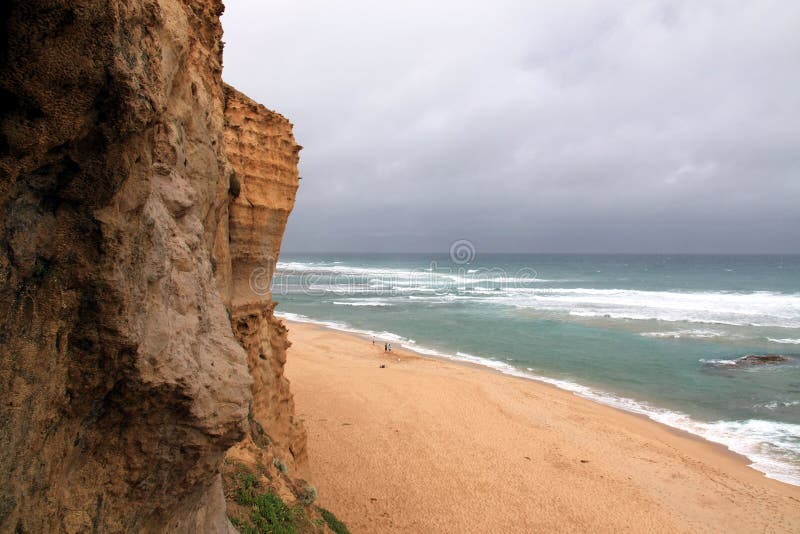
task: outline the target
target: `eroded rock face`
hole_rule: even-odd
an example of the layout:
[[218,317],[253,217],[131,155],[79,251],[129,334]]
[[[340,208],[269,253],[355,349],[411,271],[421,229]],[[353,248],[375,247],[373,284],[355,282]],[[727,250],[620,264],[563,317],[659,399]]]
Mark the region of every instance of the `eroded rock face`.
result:
[[43,532],[138,531],[211,532],[228,530],[218,469],[225,451],[244,436],[252,383],[247,354],[233,337],[225,306],[234,280],[228,238],[229,166],[223,145],[224,97],[221,79],[220,0],[91,0],[75,4],[56,0],[9,0],[2,4],[4,49],[0,50],[0,99],[3,103],[0,130],[0,303],[0,531]]
[[235,89],[225,85],[226,104],[225,111],[226,125],[225,138],[227,155],[233,170],[232,179],[238,183],[238,191],[230,207],[230,251],[233,270],[232,299],[234,306],[262,303],[269,300],[268,289],[278,257],[285,227],[294,203],[299,181],[298,168],[300,147],[294,140],[291,122],[281,115],[266,108]]
[[254,379],[250,417],[252,429],[247,439],[239,445],[235,457],[247,456],[243,451],[250,450],[250,456],[259,455],[259,463],[270,465],[275,458],[294,474],[303,475],[306,468],[305,431],[294,417],[294,401],[283,371],[289,344],[286,328],[273,314],[275,305],[268,290],[279,252],[284,229],[293,206],[299,180],[298,175],[299,148],[292,134],[292,125],[286,118],[258,104],[231,87],[226,86],[226,120],[225,143],[227,152],[239,190],[230,207],[230,251],[232,267],[231,299],[230,304],[232,325],[237,338],[247,352],[249,369]]

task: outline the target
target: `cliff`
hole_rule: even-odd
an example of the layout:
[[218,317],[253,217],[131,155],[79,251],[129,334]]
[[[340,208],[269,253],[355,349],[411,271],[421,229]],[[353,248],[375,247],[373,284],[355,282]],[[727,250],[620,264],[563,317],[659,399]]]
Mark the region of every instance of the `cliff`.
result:
[[[229,530],[220,471],[227,449],[247,437],[256,423],[273,438],[269,454],[302,468],[305,435],[292,418],[291,396],[281,370],[288,344],[268,294],[247,295],[249,275],[265,258],[275,258],[296,187],[297,152],[288,122],[222,86],[221,2],[217,0],[89,0],[78,4],[59,0],[13,0],[3,3],[0,58],[0,303],[0,532],[223,532]],[[277,172],[247,171],[253,161]],[[258,155],[261,132],[268,155]],[[234,201],[231,179],[242,183]]]
[[289,344],[286,327],[273,315],[274,306],[269,288],[278,257],[283,233],[293,205],[299,181],[297,168],[300,148],[292,135],[292,125],[287,119],[257,103],[230,86],[225,86],[225,147],[233,172],[231,176],[232,194],[229,223],[232,278],[229,306],[234,333],[246,352],[249,371],[253,378],[253,397],[248,416],[248,436],[228,453],[229,460],[246,465],[249,470],[265,477],[264,482],[286,498],[293,499],[308,489],[307,483],[301,478],[307,472],[306,434],[299,422],[295,420],[293,398],[283,371]]

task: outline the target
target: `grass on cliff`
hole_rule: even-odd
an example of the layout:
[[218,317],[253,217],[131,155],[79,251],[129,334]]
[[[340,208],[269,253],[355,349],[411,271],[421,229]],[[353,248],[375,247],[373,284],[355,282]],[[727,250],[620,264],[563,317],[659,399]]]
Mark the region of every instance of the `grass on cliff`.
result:
[[264,533],[285,534],[292,534],[305,531],[305,526],[307,518],[303,509],[298,507],[290,508],[274,493],[264,493],[246,497],[236,501],[243,506],[249,506],[252,510],[250,515],[247,519],[233,518],[232,522],[241,534],[260,534]]
[[[299,503],[290,507],[270,488],[263,488],[258,477],[240,464],[228,479],[229,486],[233,491],[231,495],[235,504],[232,509],[229,504],[230,521],[241,534],[319,534],[325,531],[325,525],[336,534],[350,534],[346,526],[329,511],[315,506],[311,507],[309,501],[303,506],[303,494],[298,499]],[[317,490],[313,490],[314,498]]]
[[319,508],[322,517],[332,531],[337,534],[350,534],[350,533],[346,526],[331,512],[323,508]]
[[292,534],[306,532],[309,521],[306,512],[301,506],[289,507],[274,492],[260,492],[258,480],[256,476],[248,472],[238,474],[238,483],[234,495],[235,502],[245,510],[250,512],[248,516],[231,517],[231,521],[241,534],[261,534],[265,533],[278,534]]

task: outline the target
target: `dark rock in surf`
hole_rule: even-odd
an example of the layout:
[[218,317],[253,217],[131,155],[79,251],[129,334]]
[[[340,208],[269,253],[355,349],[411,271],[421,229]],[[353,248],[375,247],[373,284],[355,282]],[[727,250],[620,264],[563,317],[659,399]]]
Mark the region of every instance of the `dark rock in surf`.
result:
[[747,355],[735,360],[737,366],[769,365],[788,362],[792,360],[790,357],[778,354],[766,354],[764,355]]
[[756,366],[770,366],[794,361],[795,357],[778,354],[768,354],[758,355],[750,354],[731,360],[700,360],[700,362],[706,366],[723,369],[749,368]]

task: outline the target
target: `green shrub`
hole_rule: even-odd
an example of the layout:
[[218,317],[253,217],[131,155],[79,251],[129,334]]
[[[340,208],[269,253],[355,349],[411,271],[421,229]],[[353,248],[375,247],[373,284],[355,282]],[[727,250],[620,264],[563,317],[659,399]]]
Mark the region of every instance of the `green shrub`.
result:
[[302,506],[289,507],[275,494],[271,492],[258,494],[251,490],[246,490],[240,486],[236,494],[236,502],[250,511],[248,519],[236,518],[231,518],[232,524],[243,534],[293,534],[307,531],[310,522]]
[[259,531],[266,532],[283,533],[281,532],[292,533],[295,531],[294,516],[291,509],[276,495],[272,493],[266,493],[257,496],[254,501],[253,510],[251,517],[252,521]]
[[351,534],[347,528],[333,513],[328,510],[323,508],[319,508],[322,517],[327,524],[331,530],[337,534]]
[[320,532],[325,523],[337,534],[349,534],[347,528],[329,511],[317,507],[322,519],[311,519],[304,505],[309,506],[316,498],[316,489],[303,481],[298,482],[303,485],[296,505],[290,507],[269,487],[261,484],[259,477],[242,464],[237,464],[239,468],[231,481],[235,484],[233,496],[237,506],[229,507],[231,524],[242,534],[300,534]]
[[239,479],[241,488],[248,490],[253,489],[259,486],[258,480],[256,476],[252,473],[249,472],[239,473]]
[[317,492],[316,488],[312,485],[306,483],[302,488],[298,497],[298,500],[303,504],[307,506],[312,504],[316,500],[317,496]]
[[276,458],[273,459],[273,464],[282,474],[286,474],[287,470],[287,468],[285,464],[280,459]]

